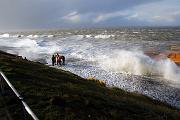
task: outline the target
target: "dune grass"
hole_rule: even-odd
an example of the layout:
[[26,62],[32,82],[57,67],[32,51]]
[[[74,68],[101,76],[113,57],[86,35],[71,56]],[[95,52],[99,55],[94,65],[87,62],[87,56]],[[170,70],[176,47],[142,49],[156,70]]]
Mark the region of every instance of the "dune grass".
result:
[[[42,64],[22,59],[10,54],[5,53],[1,51],[0,54],[0,69],[3,71],[14,86],[24,98],[24,99],[38,117],[41,120],[84,120],[88,119],[95,120],[115,120],[113,119],[122,120],[180,120],[180,111],[164,103],[154,100],[153,100],[146,96],[135,93],[130,93],[125,91],[118,88],[108,88],[104,83],[92,78],[86,79],[80,77],[72,73],[65,71],[49,67]],[[0,103],[1,108],[5,105],[7,109],[13,118],[18,119],[22,114],[19,113],[20,109],[15,105],[13,103],[14,99],[10,95],[0,99]],[[0,118],[3,113],[2,109],[0,109]]]

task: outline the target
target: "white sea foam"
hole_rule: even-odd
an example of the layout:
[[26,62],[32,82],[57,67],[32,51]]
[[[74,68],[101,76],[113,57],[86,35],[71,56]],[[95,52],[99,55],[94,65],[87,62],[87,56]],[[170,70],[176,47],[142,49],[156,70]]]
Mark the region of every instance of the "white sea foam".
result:
[[28,35],[27,38],[33,38],[33,35]]
[[0,38],[9,38],[11,36],[7,33],[0,35]]
[[[4,40],[0,40],[1,44],[1,46],[11,47],[11,49],[9,50],[7,50],[7,52],[14,53],[20,55],[24,57],[27,57],[28,59],[35,60],[40,58],[45,57],[44,55],[49,55],[54,53],[55,52],[59,50],[59,46],[56,45],[56,43],[49,43],[51,44],[46,43],[42,45],[41,44],[40,40],[35,40],[27,38],[25,39],[12,39]],[[42,54],[44,54],[43,57]]]
[[38,38],[40,36],[38,35],[28,35],[27,38]]
[[160,64],[159,67],[163,74],[164,78],[166,78],[168,80],[173,80],[171,81],[180,83],[180,68],[175,65],[175,63],[169,60],[165,60],[167,61],[164,61],[162,66],[162,68]]
[[144,55],[142,51],[129,51],[122,50],[118,51],[114,51],[111,55],[105,55],[100,58],[102,59],[99,59],[99,63],[101,67],[105,70],[112,71],[119,73],[125,73],[137,75],[154,76],[154,75],[163,77],[166,79],[171,81],[180,83],[180,68],[173,62],[168,59],[160,60],[161,61],[156,61],[145,55]]
[[92,35],[85,35],[85,38],[92,38]]
[[10,34],[7,33],[0,35],[0,38],[17,38],[24,37],[24,35],[14,34]]
[[132,33],[137,34],[141,32],[139,32],[133,31],[135,32]]
[[94,36],[94,38],[99,39],[106,39],[116,36],[114,35],[107,35],[102,34]]
[[50,38],[54,37],[54,35],[49,35],[46,37]]

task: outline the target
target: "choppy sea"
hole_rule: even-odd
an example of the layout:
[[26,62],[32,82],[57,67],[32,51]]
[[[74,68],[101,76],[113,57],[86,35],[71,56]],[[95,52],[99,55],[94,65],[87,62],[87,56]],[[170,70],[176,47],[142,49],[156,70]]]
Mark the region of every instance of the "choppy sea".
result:
[[88,29],[68,30],[46,31],[22,32],[4,33],[0,33],[0,50],[10,53],[17,54],[31,60],[35,61],[39,61],[51,66],[51,55],[58,53],[66,57],[66,66],[54,66],[74,73],[80,76],[85,78],[92,77],[102,80],[110,87],[115,86],[131,92],[135,92],[143,94],[155,99],[159,100],[180,108],[180,67],[173,62],[166,58],[158,60],[159,61],[153,59],[144,53],[148,51],[148,52],[152,52],[161,53],[171,50],[171,46],[178,45],[180,46],[180,28],[114,28],[110,29]]

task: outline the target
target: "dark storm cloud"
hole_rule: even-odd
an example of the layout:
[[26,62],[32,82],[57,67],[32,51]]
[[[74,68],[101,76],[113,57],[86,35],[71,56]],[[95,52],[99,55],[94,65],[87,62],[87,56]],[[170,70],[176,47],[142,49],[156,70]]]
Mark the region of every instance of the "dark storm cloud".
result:
[[[153,24],[153,22],[158,22],[163,19],[167,19],[167,22],[163,22],[165,24],[169,23],[171,25],[179,25],[176,19],[180,18],[179,17],[179,9],[178,5],[180,5],[178,0],[173,0],[168,2],[168,0],[150,0],[152,1],[144,0],[0,0],[0,30],[19,29],[41,29],[68,27],[84,27],[101,26],[105,25],[108,26],[127,25],[131,25],[139,23],[148,24]],[[149,15],[149,10],[151,13],[156,12],[157,5],[159,10],[157,14]],[[165,10],[172,10],[168,14],[164,14],[162,11]],[[152,11],[149,9],[153,9]]]

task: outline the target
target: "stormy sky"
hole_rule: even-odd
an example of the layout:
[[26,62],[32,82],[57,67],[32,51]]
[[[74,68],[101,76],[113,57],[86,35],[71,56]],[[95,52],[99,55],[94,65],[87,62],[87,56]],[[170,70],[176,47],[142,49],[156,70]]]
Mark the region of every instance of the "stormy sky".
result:
[[0,0],[0,31],[7,30],[17,30],[40,29],[49,29],[72,28],[97,27],[130,26],[180,26],[180,0]]

